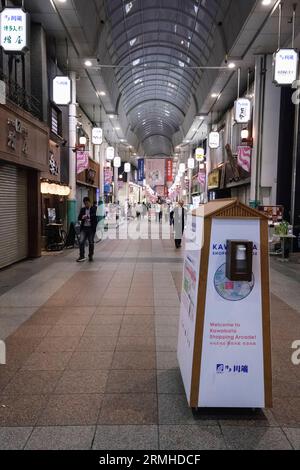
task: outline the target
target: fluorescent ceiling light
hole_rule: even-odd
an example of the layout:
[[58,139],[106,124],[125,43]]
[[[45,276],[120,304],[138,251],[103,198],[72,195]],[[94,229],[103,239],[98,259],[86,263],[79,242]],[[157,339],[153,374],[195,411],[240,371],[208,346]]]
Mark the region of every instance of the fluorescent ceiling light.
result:
[[92,65],[92,64],[91,60],[86,60],[84,64],[85,64],[86,67],[91,67]]
[[230,62],[228,65],[228,68],[232,69],[236,67],[236,64],[234,62]]

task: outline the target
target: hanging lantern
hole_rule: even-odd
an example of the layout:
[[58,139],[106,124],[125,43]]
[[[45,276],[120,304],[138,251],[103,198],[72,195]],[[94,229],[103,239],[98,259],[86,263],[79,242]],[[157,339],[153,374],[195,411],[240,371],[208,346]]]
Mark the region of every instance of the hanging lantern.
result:
[[115,155],[115,151],[114,147],[107,147],[106,152],[106,156],[107,160],[113,160]]
[[194,158],[189,158],[188,161],[188,168],[192,170],[195,168],[195,162]]
[[87,142],[87,138],[84,136],[83,136],[79,138],[79,141],[80,145],[85,146],[86,146]]
[[116,168],[120,168],[121,166],[121,158],[118,156],[114,158],[114,167]]
[[247,129],[243,129],[241,132],[241,136],[242,140],[248,140],[249,136],[249,130]]
[[209,135],[209,147],[212,149],[216,149],[220,147],[220,134],[217,132],[211,132]]
[[124,167],[124,171],[127,173],[130,173],[131,171],[131,164],[129,163],[125,163]]
[[195,157],[197,161],[199,161],[203,160],[203,159],[205,155],[205,151],[203,147],[200,147],[196,149],[195,153]]
[[179,167],[179,171],[182,173],[184,173],[186,171],[186,167],[185,163],[180,163]]

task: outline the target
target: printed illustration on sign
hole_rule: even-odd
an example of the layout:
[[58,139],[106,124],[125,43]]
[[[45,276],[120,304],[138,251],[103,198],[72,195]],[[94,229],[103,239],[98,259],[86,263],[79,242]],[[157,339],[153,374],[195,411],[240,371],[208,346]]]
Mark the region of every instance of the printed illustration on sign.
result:
[[218,269],[215,274],[214,279],[214,285],[217,292],[223,299],[230,301],[240,301],[244,299],[249,296],[253,289],[255,284],[254,275],[251,282],[239,281],[232,281],[226,278],[226,264],[222,264]]
[[194,302],[197,297],[197,284],[196,286],[197,278],[197,274],[193,265],[189,262],[188,257],[185,262],[184,268],[184,272],[183,287],[185,295],[183,301],[186,305],[185,304],[186,310],[191,320],[194,321],[195,311],[195,306]]

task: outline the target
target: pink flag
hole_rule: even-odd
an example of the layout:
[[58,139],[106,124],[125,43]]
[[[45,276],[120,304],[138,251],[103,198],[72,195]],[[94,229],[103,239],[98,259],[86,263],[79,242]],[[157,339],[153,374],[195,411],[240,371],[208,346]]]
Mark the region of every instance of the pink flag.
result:
[[251,169],[251,147],[247,146],[242,146],[238,147],[238,165],[244,170],[250,173]]
[[89,163],[89,156],[88,152],[84,151],[77,151],[76,156],[77,154],[77,174],[79,174],[83,172],[84,170],[88,169]]

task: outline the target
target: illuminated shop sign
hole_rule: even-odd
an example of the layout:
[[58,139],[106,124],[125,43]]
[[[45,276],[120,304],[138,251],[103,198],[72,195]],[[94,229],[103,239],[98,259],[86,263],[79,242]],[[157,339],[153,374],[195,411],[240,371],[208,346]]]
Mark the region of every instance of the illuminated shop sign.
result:
[[71,82],[68,76],[58,76],[54,78],[53,83],[53,100],[56,105],[60,106],[69,105],[71,101]]
[[219,148],[220,144],[220,136],[218,132],[211,132],[209,135],[209,146],[211,149],[215,149]]
[[240,124],[247,123],[250,121],[251,117],[251,104],[250,100],[245,98],[241,98],[241,99],[236,100],[234,109],[235,111],[235,121]]
[[274,55],[273,63],[274,83],[280,86],[288,85],[292,85],[294,81],[298,79],[298,72],[299,56],[297,51],[293,49],[279,49]]
[[93,128],[92,133],[92,143],[95,145],[101,145],[103,142],[103,132],[102,128]]
[[28,36],[29,34],[29,15],[21,8],[5,8],[0,14],[0,44],[4,51],[13,53],[16,52],[20,53],[24,52],[28,50],[29,42]]

